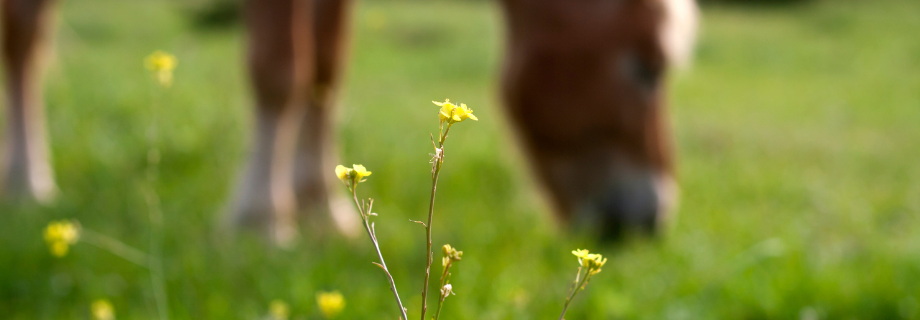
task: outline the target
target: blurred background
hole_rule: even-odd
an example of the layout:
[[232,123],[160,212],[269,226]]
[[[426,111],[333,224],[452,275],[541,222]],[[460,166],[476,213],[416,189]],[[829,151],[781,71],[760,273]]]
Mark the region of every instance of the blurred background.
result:
[[[577,264],[570,250],[585,247],[609,256],[608,264],[570,309],[567,319],[918,319],[920,313],[920,5],[915,0],[837,1],[703,1],[702,25],[694,63],[671,77],[671,107],[678,150],[679,218],[659,237],[605,245],[556,224],[523,163],[497,101],[503,28],[498,4],[492,1],[388,1],[358,0],[352,16],[353,43],[340,105],[337,134],[343,163],[362,163],[375,173],[361,189],[375,201],[380,246],[412,318],[417,316],[425,247],[423,228],[407,221],[425,216],[429,189],[429,133],[437,130],[433,100],[463,101],[475,109],[480,121],[451,131],[452,152],[440,180],[433,244],[449,243],[466,252],[453,271],[454,295],[445,302],[444,319],[546,319],[558,316]],[[163,260],[171,319],[255,319],[267,314],[271,300],[287,301],[292,319],[319,319],[315,296],[318,291],[340,290],[347,304],[339,319],[397,318],[387,284],[366,238],[346,239],[325,225],[309,229],[290,249],[272,248],[254,237],[224,238],[215,231],[248,147],[251,130],[251,98],[243,62],[243,30],[234,1],[61,1],[55,44],[44,88],[53,161],[62,195],[52,206],[0,200],[0,319],[89,319],[91,301],[108,298],[120,319],[153,319],[157,313],[148,271],[96,247],[77,243],[63,259],[51,256],[41,234],[51,220],[76,219],[85,227],[146,250],[151,233],[143,195],[151,80],[141,61],[157,48],[176,54],[175,84],[160,101],[161,175],[156,188],[162,199],[166,227]]]

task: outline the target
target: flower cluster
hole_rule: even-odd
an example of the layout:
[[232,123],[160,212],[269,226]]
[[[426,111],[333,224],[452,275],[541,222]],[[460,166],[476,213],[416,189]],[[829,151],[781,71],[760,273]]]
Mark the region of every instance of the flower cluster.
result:
[[358,164],[354,164],[352,168],[349,168],[342,165],[338,165],[335,169],[335,173],[337,177],[351,189],[358,183],[365,181],[365,177],[369,176],[373,173],[367,170],[363,165]]
[[157,50],[145,58],[145,67],[149,70],[154,73],[155,78],[161,86],[169,88],[171,86],[173,77],[173,71],[177,64],[176,57],[163,51]]
[[461,122],[467,119],[471,119],[478,122],[478,118],[473,114],[473,110],[469,108],[463,103],[458,106],[450,102],[449,99],[445,99],[444,102],[431,101],[441,108],[439,112],[439,118],[442,123],[445,122],[452,124],[457,122]]
[[[427,222],[411,220],[425,226],[427,243],[426,250],[427,257],[421,299],[421,318],[426,320],[426,313],[428,309],[427,296],[434,251],[432,249],[432,222],[438,177],[444,161],[444,144],[452,124],[470,119],[478,121],[472,110],[464,104],[455,105],[447,99],[443,102],[431,101],[440,108],[439,113],[439,132],[437,140],[431,135],[431,141],[436,153],[432,154],[431,167],[432,188],[429,206]],[[340,165],[335,168],[335,174],[349,189],[362,219],[367,233],[377,250],[379,261],[373,263],[382,269],[386,274],[401,315],[401,319],[407,319],[406,309],[403,305],[392,276],[388,270],[382,256],[374,229],[374,224],[369,222],[369,217],[378,215],[372,212],[373,199],[359,201],[356,190],[356,186],[372,173],[363,166],[355,164],[350,168]],[[453,294],[453,288],[449,281],[451,263],[461,260],[462,252],[448,245],[444,245],[442,263],[444,268],[441,278],[440,289],[441,293],[437,312],[433,320],[438,319],[443,302],[448,295]],[[331,311],[342,308],[339,304],[344,303],[340,295],[338,297],[326,294],[321,294],[316,297],[320,307],[328,319]]]
[[52,222],[45,228],[44,234],[44,238],[49,246],[51,254],[57,257],[62,257],[66,255],[69,249],[69,246],[75,244],[79,239],[79,227],[70,221],[64,220]]
[[464,251],[460,251],[448,244],[446,244],[442,247],[442,251],[444,255],[442,259],[442,266],[446,267],[449,263],[461,260],[462,255]]
[[344,297],[337,290],[332,292],[319,292],[316,297],[319,308],[324,317],[328,319],[331,319],[335,317],[344,309],[345,303]]
[[589,275],[594,275],[600,272],[602,267],[606,263],[607,259],[603,258],[601,254],[595,254],[589,253],[588,249],[577,249],[571,252],[578,258],[579,265],[587,270]]
[[569,295],[566,299],[562,312],[559,319],[563,319],[571,302],[578,292],[583,291],[594,275],[599,274],[607,259],[600,254],[592,254],[586,249],[577,249],[571,252],[578,258],[579,267],[574,282],[571,287]]

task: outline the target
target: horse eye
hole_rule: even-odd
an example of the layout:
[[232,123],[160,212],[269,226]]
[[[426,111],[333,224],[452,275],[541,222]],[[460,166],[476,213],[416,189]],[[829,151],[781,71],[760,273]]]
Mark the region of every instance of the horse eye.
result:
[[656,90],[660,81],[662,73],[662,69],[656,66],[648,59],[641,56],[635,52],[628,52],[619,56],[618,69],[621,77],[631,83],[635,84],[643,90],[649,93]]

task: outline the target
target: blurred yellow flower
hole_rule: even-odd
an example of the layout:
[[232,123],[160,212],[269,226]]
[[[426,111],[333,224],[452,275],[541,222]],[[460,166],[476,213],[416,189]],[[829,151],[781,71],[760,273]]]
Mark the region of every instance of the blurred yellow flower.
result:
[[371,175],[373,173],[367,170],[363,165],[354,164],[352,168],[344,167],[346,166],[340,165],[336,166],[335,171],[336,176],[351,188],[355,184],[364,181],[363,178]]
[[348,174],[349,168],[346,167],[342,165],[338,165],[335,169],[335,173],[338,178],[344,182],[347,182],[349,179]]
[[373,173],[371,172],[366,170],[366,169],[363,165],[355,164],[353,165],[353,169],[355,172],[355,179],[359,181],[364,178],[364,177],[369,176]]
[[455,109],[454,120],[457,122],[462,121],[468,118],[473,120],[478,121],[477,117],[473,115],[473,110],[469,108],[462,102],[459,107]]
[[454,261],[461,260],[462,255],[464,251],[460,251],[448,244],[446,244],[442,247],[442,251],[445,257],[449,258],[449,259]]
[[272,319],[277,320],[288,320],[290,313],[290,309],[288,304],[281,300],[275,300],[271,301],[269,308],[269,313]]
[[115,318],[114,309],[112,305],[108,300],[102,299],[98,299],[91,304],[91,312],[94,320],[114,320]]
[[61,220],[59,221],[54,221],[48,224],[44,231],[44,238],[48,245],[51,254],[57,257],[62,257],[66,255],[70,246],[76,243],[79,239],[79,231],[78,226],[71,222],[66,220]]
[[157,50],[145,58],[145,67],[154,73],[156,80],[164,87],[170,87],[172,83],[173,75],[172,73],[177,64],[176,58],[172,55],[163,51]]
[[600,272],[602,267],[606,263],[607,259],[600,254],[595,254],[589,253],[588,249],[577,249],[571,252],[578,258],[579,264],[583,267],[587,269],[590,274],[596,274]]
[[479,121],[477,117],[473,115],[473,110],[469,108],[464,104],[462,102],[459,107],[451,102],[447,99],[443,102],[431,101],[436,105],[442,107],[439,111],[439,118],[441,122],[447,122],[450,124],[463,121],[467,119],[471,119],[475,121]]
[[324,317],[328,319],[332,319],[342,312],[345,306],[345,300],[341,293],[337,291],[331,292],[319,292],[316,297],[319,308]]
[[446,98],[444,102],[431,101],[436,105],[441,107],[439,114],[439,118],[441,122],[447,121],[447,120],[452,118],[453,109],[457,107],[448,101],[450,100]]
[[51,242],[49,245],[49,249],[52,255],[56,257],[65,257],[69,250],[69,246],[66,242],[58,241],[54,241],[56,242]]

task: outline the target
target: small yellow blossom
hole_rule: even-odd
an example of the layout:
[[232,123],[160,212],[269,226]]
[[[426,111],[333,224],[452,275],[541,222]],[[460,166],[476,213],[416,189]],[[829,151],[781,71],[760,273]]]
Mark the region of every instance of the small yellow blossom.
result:
[[578,258],[579,265],[587,269],[590,274],[596,274],[600,272],[602,267],[606,263],[607,259],[600,254],[595,254],[589,253],[589,251],[585,249],[578,249],[571,252]]
[[463,252],[464,251],[460,251],[453,247],[448,244],[446,244],[442,247],[442,251],[445,257],[450,259],[451,260],[456,261],[461,260]]
[[44,238],[48,245],[51,254],[57,257],[64,257],[68,252],[69,246],[75,244],[79,239],[79,228],[72,222],[65,220],[51,222],[44,230]]
[[475,121],[479,121],[477,117],[473,115],[473,110],[469,108],[464,104],[462,103],[458,106],[450,102],[449,99],[445,99],[444,102],[431,101],[436,105],[440,107],[439,114],[439,118],[441,122],[447,122],[450,124],[463,121],[467,119],[471,119]]
[[337,291],[331,292],[319,292],[316,297],[319,308],[324,317],[328,319],[332,319],[342,312],[345,306],[345,300],[341,293]]
[[91,304],[91,309],[92,315],[94,320],[114,320],[115,318],[114,309],[112,305],[108,300],[102,299],[98,299]]
[[344,182],[348,181],[349,180],[348,175],[349,168],[346,167],[342,165],[338,165],[335,169],[335,173],[338,178]]
[[363,179],[364,177],[369,176],[373,173],[371,172],[366,170],[366,169],[363,165],[355,164],[354,163],[353,168],[353,169],[355,173],[355,179],[359,181]]
[[290,313],[290,309],[288,304],[281,300],[275,300],[271,301],[269,308],[269,313],[272,319],[277,320],[288,320]]
[[336,166],[335,171],[336,176],[344,183],[351,188],[356,184],[360,182],[363,182],[365,177],[369,176],[373,173],[367,170],[363,165],[354,164],[352,168],[344,167],[346,166],[340,165]]
[[149,70],[153,72],[156,79],[163,87],[171,87],[173,76],[173,71],[177,64],[176,58],[172,55],[163,51],[157,50],[145,58],[145,67]]

